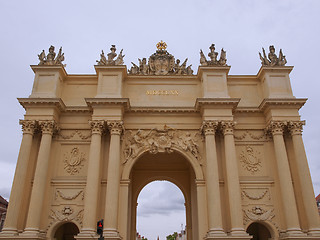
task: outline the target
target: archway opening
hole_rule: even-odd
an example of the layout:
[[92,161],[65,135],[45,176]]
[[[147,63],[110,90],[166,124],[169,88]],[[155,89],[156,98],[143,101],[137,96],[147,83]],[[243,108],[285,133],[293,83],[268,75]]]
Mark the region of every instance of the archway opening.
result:
[[253,236],[252,240],[267,240],[271,239],[271,235],[270,232],[267,227],[260,223],[256,222],[255,222],[251,224],[250,224],[248,228],[247,229],[247,233],[252,236]]
[[54,239],[57,240],[75,240],[75,237],[73,237],[79,233],[79,229],[78,228],[75,224],[71,222],[67,222],[67,223],[62,224],[56,231],[54,235]]
[[185,199],[180,189],[174,184],[168,181],[153,181],[144,187],[140,193],[138,198],[137,217],[137,232],[141,237],[145,237],[149,239],[157,239],[158,235],[159,238],[165,240],[168,235],[172,235],[176,232],[178,234],[184,233],[186,222]]

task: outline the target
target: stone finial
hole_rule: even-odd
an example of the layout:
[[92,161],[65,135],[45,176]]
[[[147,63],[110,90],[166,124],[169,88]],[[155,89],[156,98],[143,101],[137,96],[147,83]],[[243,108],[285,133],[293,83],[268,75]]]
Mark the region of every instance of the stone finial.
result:
[[63,62],[65,58],[64,57],[64,53],[62,53],[62,47],[60,47],[57,57],[55,51],[55,47],[51,45],[49,49],[49,53],[46,55],[44,50],[38,55],[39,61],[40,61],[38,65],[63,65],[62,62]]
[[262,48],[263,56],[259,51],[259,55],[261,62],[262,66],[284,66],[287,62],[287,61],[285,57],[282,52],[282,49],[280,49],[279,54],[279,58],[275,53],[275,49],[273,45],[269,46],[269,53],[267,58],[267,56],[264,48]]
[[123,65],[124,62],[123,59],[126,56],[122,54],[123,50],[123,48],[120,52],[117,58],[115,59],[114,59],[117,55],[116,50],[116,46],[112,44],[110,50],[111,52],[107,54],[107,58],[106,59],[103,49],[102,52],[100,55],[100,60],[97,60],[98,65]]
[[226,62],[227,62],[226,56],[226,52],[223,48],[221,49],[220,58],[218,61],[217,57],[218,59],[218,52],[215,52],[215,44],[211,44],[210,48],[209,46],[210,51],[208,54],[208,58],[209,56],[210,60],[207,60],[202,50],[200,48],[200,65],[203,66],[227,66]]
[[173,56],[166,50],[167,44],[161,40],[156,46],[158,50],[148,58],[148,64],[146,58],[139,59],[139,66],[132,62],[131,62],[133,66],[131,68],[128,72],[134,75],[192,75],[193,71],[191,68],[192,65],[187,66],[187,62],[188,58],[181,64],[179,59],[175,60],[174,56]]

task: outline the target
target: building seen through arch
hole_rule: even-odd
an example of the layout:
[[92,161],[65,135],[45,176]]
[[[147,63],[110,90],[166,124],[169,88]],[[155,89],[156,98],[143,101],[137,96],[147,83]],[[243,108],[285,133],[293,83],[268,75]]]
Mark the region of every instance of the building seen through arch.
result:
[[40,64],[30,66],[36,75],[30,97],[17,99],[25,110],[24,119],[20,120],[23,135],[6,218],[0,239],[73,239],[82,240],[97,239],[97,221],[103,219],[103,235],[105,240],[134,240],[136,236],[136,204],[139,193],[144,186],[153,181],[166,180],[178,186],[184,196],[186,205],[186,228],[188,240],[233,239],[241,240],[254,239],[320,239],[320,222],[302,138],[303,122],[298,111],[306,103],[307,98],[296,98],[292,92],[289,75],[294,67],[286,65],[286,59],[281,49],[278,54],[273,45],[260,53],[261,67],[256,75],[229,75],[230,68],[226,50],[217,51],[214,43],[205,51],[200,50],[200,65],[196,71],[186,60],[181,61],[167,51],[167,45],[162,41],[157,44],[156,52],[147,57],[143,56],[129,68],[123,64],[125,50],[118,51],[114,44],[107,55],[102,51],[95,67],[96,74],[68,74],[63,66],[64,56],[61,47],[58,52],[52,45],[47,53],[43,51],[38,55]]

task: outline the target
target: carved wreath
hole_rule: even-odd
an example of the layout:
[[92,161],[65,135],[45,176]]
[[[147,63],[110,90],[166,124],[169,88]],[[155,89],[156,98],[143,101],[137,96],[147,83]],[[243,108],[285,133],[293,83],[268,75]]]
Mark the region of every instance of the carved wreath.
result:
[[80,170],[83,166],[83,161],[85,161],[85,154],[81,152],[80,151],[78,147],[76,147],[72,149],[70,153],[66,153],[65,156],[64,162],[65,164],[64,168],[69,174],[73,175],[77,173],[79,173]]

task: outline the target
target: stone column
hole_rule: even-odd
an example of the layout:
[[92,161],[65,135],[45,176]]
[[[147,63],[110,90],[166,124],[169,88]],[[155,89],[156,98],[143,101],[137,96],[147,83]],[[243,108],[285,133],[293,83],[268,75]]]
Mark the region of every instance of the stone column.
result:
[[308,234],[314,236],[320,236],[320,220],[314,195],[313,187],[309,169],[305,150],[302,137],[302,128],[306,121],[292,121],[294,122],[289,122],[288,127],[290,131],[292,138],[296,164],[301,188],[301,194],[303,197],[304,208],[307,218],[309,230],[308,228]]
[[52,140],[52,136],[54,132],[57,128],[56,124],[54,120],[48,120],[44,121],[38,121],[42,132],[42,136],[39,149],[34,178],[33,183],[29,208],[26,225],[23,235],[30,235],[36,237],[38,237],[41,218],[43,203],[44,196],[46,191],[47,182],[47,178],[50,156],[51,144]]
[[220,196],[219,177],[218,164],[216,148],[215,135],[218,125],[218,121],[204,121],[201,129],[205,136],[206,152],[206,178],[207,194],[208,216],[208,226],[209,230],[207,234],[206,239],[211,239],[218,236],[220,237],[227,235],[223,230],[222,225],[221,202]]
[[282,205],[286,223],[288,236],[298,235],[302,235],[300,227],[298,215],[296,202],[293,188],[291,174],[287,154],[284,140],[283,135],[284,128],[287,123],[280,121],[272,121],[269,125],[267,129],[272,133],[274,145],[275,154],[280,186],[282,201]]
[[31,152],[33,136],[36,124],[36,121],[32,120],[21,120],[19,122],[22,126],[23,135],[16,168],[14,179],[11,192],[8,209],[7,212],[4,227],[2,231],[2,235],[6,234],[7,235],[18,235],[17,229],[19,214],[21,210],[21,205],[23,200],[23,196],[26,179],[27,172],[29,163],[30,152]]
[[129,215],[128,209],[129,203],[129,193],[130,179],[124,179],[126,180],[121,180],[120,185],[120,202],[119,225],[119,232],[121,236],[123,239],[127,239],[129,238],[129,234],[128,229],[130,228],[128,227],[129,219],[128,221]]
[[207,221],[206,202],[205,184],[204,180],[195,180],[197,196],[197,203],[198,223],[198,235],[197,239],[204,239],[205,235],[206,237],[206,232],[208,228]]
[[221,124],[224,136],[225,153],[227,185],[229,204],[230,209],[231,225],[231,236],[248,236],[244,229],[243,224],[243,217],[241,200],[240,183],[239,181],[238,166],[236,155],[235,145],[233,131],[234,125],[235,125],[233,121],[222,121]]
[[108,162],[106,198],[105,209],[105,215],[104,235],[105,239],[121,239],[121,238],[117,229],[118,221],[118,212],[119,198],[120,176],[120,137],[123,131],[123,121],[111,121],[107,122],[111,137],[110,140],[110,145]]
[[87,179],[85,192],[84,207],[83,226],[80,233],[76,238],[84,238],[96,235],[96,226],[97,218],[96,218],[98,199],[99,195],[100,179],[101,152],[101,137],[105,127],[105,122],[102,120],[89,121],[92,132],[89,155],[88,166]]

